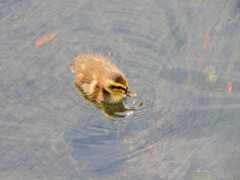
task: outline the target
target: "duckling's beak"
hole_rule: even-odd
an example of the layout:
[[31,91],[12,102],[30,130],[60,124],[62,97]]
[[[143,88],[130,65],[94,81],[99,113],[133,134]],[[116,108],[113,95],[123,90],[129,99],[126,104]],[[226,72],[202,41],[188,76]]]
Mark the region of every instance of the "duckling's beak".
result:
[[126,93],[126,95],[132,98],[138,97],[136,96],[138,95],[134,92],[130,90],[127,90]]

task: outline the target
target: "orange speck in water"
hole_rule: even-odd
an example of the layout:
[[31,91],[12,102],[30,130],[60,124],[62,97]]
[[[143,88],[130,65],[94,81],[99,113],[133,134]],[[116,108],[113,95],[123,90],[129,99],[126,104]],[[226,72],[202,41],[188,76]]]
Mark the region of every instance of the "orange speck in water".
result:
[[46,34],[43,36],[37,39],[34,43],[36,46],[40,46],[48,42],[54,38],[57,34],[59,32],[51,32],[53,33]]
[[200,65],[204,62],[204,59],[202,58],[198,58],[197,60],[197,64]]
[[227,91],[229,95],[232,91],[232,82],[231,81],[227,83]]
[[148,158],[151,158],[152,154],[152,150],[153,146],[155,143],[154,137],[153,136],[152,141],[148,146],[148,151],[147,155],[148,153]]
[[206,50],[208,46],[210,39],[210,33],[212,29],[212,27],[213,27],[215,23],[211,24],[211,25],[208,29],[204,34],[203,40],[204,39],[203,45],[203,49]]
[[204,38],[203,49],[206,50],[207,48],[208,43],[210,39],[210,34],[209,36],[210,31],[209,29],[206,33],[205,31]]
[[157,127],[160,128],[161,128],[164,122],[164,119],[163,118],[161,119],[157,122]]

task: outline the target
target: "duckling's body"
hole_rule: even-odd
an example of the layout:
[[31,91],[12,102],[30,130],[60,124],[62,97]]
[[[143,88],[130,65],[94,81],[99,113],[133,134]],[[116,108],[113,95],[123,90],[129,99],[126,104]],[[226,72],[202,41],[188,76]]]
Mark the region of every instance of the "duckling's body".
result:
[[85,94],[91,99],[97,102],[113,103],[117,103],[124,99],[127,95],[131,97],[136,97],[136,93],[132,92],[128,90],[128,84],[126,79],[122,72],[114,65],[107,59],[101,56],[91,55],[80,55],[76,57],[72,65],[72,70],[75,76],[75,84],[82,89]]

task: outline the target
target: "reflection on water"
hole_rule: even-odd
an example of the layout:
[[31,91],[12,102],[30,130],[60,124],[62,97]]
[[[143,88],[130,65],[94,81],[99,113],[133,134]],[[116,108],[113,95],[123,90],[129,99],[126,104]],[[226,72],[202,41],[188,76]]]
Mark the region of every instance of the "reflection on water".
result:
[[85,101],[86,102],[90,104],[100,110],[103,111],[108,118],[108,119],[113,121],[117,121],[118,120],[113,118],[121,118],[128,117],[133,114],[133,111],[136,111],[137,106],[138,107],[140,107],[144,104],[142,103],[134,107],[128,106],[128,108],[125,108],[124,104],[122,102],[115,104],[100,103],[96,102],[91,99],[84,93],[80,87],[75,84],[75,86],[78,91],[82,96]]
[[[203,179],[239,179],[240,159],[240,132],[240,72],[240,42],[240,4],[237,0],[181,1],[146,0],[116,1],[108,4],[103,0],[93,1],[87,0],[54,2],[37,0],[33,1],[0,1],[0,110],[0,179],[141,179],[178,179],[182,180]],[[120,104],[112,106],[90,102],[85,103],[73,85],[73,78],[68,66],[79,53],[88,54],[101,54],[109,57],[125,72],[129,85],[139,94],[136,99],[127,98]],[[33,43],[43,35],[58,31],[57,36],[39,47]],[[118,121],[106,121],[106,116],[113,119]]]

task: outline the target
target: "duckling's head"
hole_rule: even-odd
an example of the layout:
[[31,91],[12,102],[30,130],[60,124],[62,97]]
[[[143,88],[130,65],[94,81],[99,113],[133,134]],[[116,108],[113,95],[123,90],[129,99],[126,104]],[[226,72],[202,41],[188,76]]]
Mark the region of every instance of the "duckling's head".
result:
[[118,72],[113,72],[112,74],[111,72],[105,80],[104,85],[104,90],[111,95],[110,96],[108,99],[108,102],[113,103],[117,103],[121,101],[126,98],[126,96],[132,97],[133,98],[137,96],[137,95],[135,92],[128,90],[128,84],[126,79],[122,73]]

